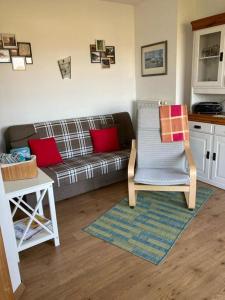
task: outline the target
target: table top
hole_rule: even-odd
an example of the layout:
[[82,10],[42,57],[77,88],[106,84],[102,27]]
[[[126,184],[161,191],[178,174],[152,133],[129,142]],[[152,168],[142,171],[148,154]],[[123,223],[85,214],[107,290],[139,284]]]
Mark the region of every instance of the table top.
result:
[[193,121],[198,122],[208,123],[220,125],[225,125],[225,120],[224,115],[220,115],[214,116],[216,115],[199,114],[190,113],[188,117],[189,121]]
[[38,169],[38,176],[34,178],[30,179],[19,180],[13,181],[4,181],[4,185],[6,197],[9,194],[17,194],[22,193],[26,194],[31,193],[45,187],[46,185],[46,187],[54,183],[54,181],[46,174],[42,171],[43,170]]

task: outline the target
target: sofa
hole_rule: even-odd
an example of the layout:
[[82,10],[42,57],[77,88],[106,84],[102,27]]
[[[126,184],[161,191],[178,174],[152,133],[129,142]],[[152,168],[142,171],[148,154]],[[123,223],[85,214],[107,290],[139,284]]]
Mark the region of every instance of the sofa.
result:
[[[46,173],[54,180],[53,187],[56,201],[72,197],[104,186],[127,179],[127,168],[130,152],[131,142],[134,137],[134,131],[129,113],[125,112],[112,114],[52,121],[29,124],[12,126],[8,128],[5,133],[5,139],[7,151],[13,148],[28,146],[28,140],[34,138],[41,138],[54,137],[59,151],[63,159],[63,163],[47,167],[41,169]],[[118,131],[120,146],[121,150],[111,153],[94,153],[89,129],[101,129],[110,127],[117,127]]]

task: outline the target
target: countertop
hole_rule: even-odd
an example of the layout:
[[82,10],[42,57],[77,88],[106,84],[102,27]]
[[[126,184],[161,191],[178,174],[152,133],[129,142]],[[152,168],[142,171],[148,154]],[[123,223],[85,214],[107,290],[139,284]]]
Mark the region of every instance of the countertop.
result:
[[208,123],[220,125],[225,125],[225,115],[215,115],[199,114],[189,113],[188,117],[189,121],[193,121],[198,122]]

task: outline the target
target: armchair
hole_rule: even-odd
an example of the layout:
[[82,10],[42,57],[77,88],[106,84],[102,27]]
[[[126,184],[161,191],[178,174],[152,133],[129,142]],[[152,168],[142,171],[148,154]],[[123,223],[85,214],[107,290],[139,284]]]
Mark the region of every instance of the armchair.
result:
[[136,205],[136,192],[140,190],[149,191],[171,191],[184,192],[188,208],[193,209],[195,208],[196,196],[196,167],[192,155],[189,142],[162,143],[160,133],[159,109],[158,105],[143,105],[138,111],[137,143],[134,139],[132,145],[128,168],[128,180],[129,206],[133,209]]

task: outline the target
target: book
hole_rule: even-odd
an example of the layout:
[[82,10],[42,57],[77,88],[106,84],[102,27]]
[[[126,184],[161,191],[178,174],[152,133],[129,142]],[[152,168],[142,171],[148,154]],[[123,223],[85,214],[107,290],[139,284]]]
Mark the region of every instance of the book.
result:
[[[25,218],[15,222],[14,224],[15,234],[17,239],[21,239],[27,227],[28,223],[30,219],[28,216],[27,218]],[[33,221],[29,229],[26,234],[24,239],[25,241],[30,239],[31,238],[36,234],[42,230],[46,230],[44,228],[40,226],[37,222]],[[51,221],[48,219],[44,217],[37,215],[35,217],[38,221],[46,226],[50,229],[51,225]]]

